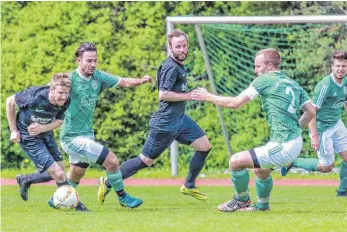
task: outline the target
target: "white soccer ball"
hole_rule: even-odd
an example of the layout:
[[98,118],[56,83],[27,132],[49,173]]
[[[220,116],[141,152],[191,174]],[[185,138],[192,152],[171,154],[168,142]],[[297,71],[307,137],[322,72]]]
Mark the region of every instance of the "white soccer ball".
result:
[[58,209],[65,210],[70,210],[76,208],[79,202],[79,196],[75,188],[72,187],[68,185],[64,185],[64,186],[59,187],[55,192],[53,196],[53,202],[54,206]]

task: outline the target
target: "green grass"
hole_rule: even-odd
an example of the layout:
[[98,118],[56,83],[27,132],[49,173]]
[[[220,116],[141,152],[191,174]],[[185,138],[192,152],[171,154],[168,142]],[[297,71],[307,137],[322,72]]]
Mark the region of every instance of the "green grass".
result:
[[[201,190],[209,195],[209,200],[205,202],[196,200],[179,192],[179,186],[141,187],[128,187],[127,189],[131,194],[141,197],[145,203],[137,209],[130,209],[122,208],[118,203],[114,194],[107,197],[104,207],[99,205],[96,199],[96,186],[80,186],[78,190],[83,201],[93,212],[89,213],[78,213],[74,211],[65,212],[49,208],[47,202],[54,190],[55,186],[32,186],[29,195],[29,201],[25,203],[21,200],[17,191],[17,186],[2,186],[1,212],[2,224],[1,231],[126,231],[173,231],[265,231],[346,231],[347,223],[347,198],[335,198],[335,187],[293,187],[275,186],[271,198],[271,212],[245,212],[223,213],[215,209],[217,205],[231,198],[233,191],[232,186],[222,187],[201,186]],[[251,187],[251,198],[255,199],[255,189]]]
[[[272,174],[274,179],[280,179],[284,178],[286,179],[290,178],[299,179],[339,179],[339,173],[327,173],[313,172],[309,174],[302,175],[302,174],[291,173],[284,177],[280,176],[279,170],[275,170]],[[149,168],[142,170],[131,178],[139,178],[137,179],[146,178],[172,178],[170,169],[164,169]],[[203,170],[200,178],[204,178],[225,179],[230,178],[230,173],[226,170]],[[1,178],[14,178],[18,173],[25,174],[32,173],[36,171],[34,168],[29,168],[25,169],[20,169],[22,170],[14,169],[1,169]],[[98,178],[105,175],[105,171],[95,168],[90,168],[87,172],[84,178]],[[188,170],[180,170],[178,174],[177,178],[185,178]],[[250,172],[251,177],[255,177],[253,171]]]

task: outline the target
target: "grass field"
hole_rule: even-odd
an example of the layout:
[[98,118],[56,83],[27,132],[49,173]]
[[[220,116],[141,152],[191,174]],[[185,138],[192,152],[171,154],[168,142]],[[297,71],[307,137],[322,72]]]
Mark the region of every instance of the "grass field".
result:
[[[1,231],[117,231],[199,231],[322,231],[346,231],[347,225],[347,198],[335,198],[335,187],[315,187],[309,186],[299,187],[275,186],[271,198],[271,212],[244,212],[224,213],[217,211],[216,206],[232,197],[233,187],[219,187],[201,186],[201,190],[209,195],[209,201],[202,202],[181,194],[178,186],[144,187],[128,187],[127,190],[134,195],[141,197],[144,201],[143,205],[136,209],[129,209],[123,208],[119,205],[115,195],[110,195],[106,200],[104,207],[100,206],[96,199],[97,186],[80,186],[78,190],[82,200],[93,212],[89,213],[78,213],[74,211],[65,212],[48,208],[47,201],[55,190],[55,186],[33,186],[29,193],[29,202],[24,202],[20,199],[17,186],[2,186],[1,210],[2,226]],[[251,188],[251,197],[255,200],[255,189]]]
[[[279,172],[279,170],[274,170],[276,171],[272,172],[273,179],[293,178],[296,179],[335,179],[333,180],[339,179],[339,173],[328,173],[312,172],[308,174],[291,173],[286,176],[288,177],[282,177]],[[162,179],[167,178],[171,178],[171,170],[167,169],[147,168],[148,169],[142,170],[132,177],[140,179],[143,178],[157,178]],[[224,170],[203,170],[200,177],[215,179],[230,179],[230,172],[226,169]],[[1,169],[1,177],[14,179],[18,173],[25,174],[36,172],[35,168],[19,169]],[[95,168],[91,169],[91,168],[86,172],[85,179],[92,178],[98,178],[101,176],[105,176],[105,171],[100,169]],[[187,174],[188,170],[180,170],[176,178],[185,178]],[[254,176],[253,170],[249,172],[252,179]],[[68,167],[65,169],[68,170]]]

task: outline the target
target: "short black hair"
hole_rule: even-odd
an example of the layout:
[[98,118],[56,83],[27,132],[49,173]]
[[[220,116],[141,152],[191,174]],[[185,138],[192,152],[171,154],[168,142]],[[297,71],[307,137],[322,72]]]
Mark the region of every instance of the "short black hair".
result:
[[83,42],[77,50],[75,54],[76,59],[77,57],[81,57],[82,56],[84,52],[90,51],[94,52],[93,51],[97,52],[97,49],[95,44],[88,42]]

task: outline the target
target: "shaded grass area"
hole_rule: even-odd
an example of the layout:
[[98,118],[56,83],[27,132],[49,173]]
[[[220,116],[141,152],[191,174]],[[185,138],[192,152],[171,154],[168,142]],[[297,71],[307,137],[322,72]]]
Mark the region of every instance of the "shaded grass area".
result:
[[[297,179],[339,179],[339,173],[328,173],[312,172],[308,174],[290,173],[285,177],[281,177],[278,169],[271,173],[274,179],[283,179],[281,178],[290,179],[294,178]],[[137,178],[141,179],[146,178],[172,178],[170,169],[164,169],[148,168],[140,171],[135,175],[131,178]],[[229,170],[203,170],[201,173],[199,178],[226,179],[230,178]],[[1,169],[1,178],[14,178],[18,173],[25,174],[32,173],[36,171],[34,168],[20,169]],[[105,176],[105,171],[97,168],[90,168],[87,172],[84,178],[98,178],[101,176]],[[180,170],[176,178],[185,178],[188,170]],[[250,171],[250,176],[254,177],[253,171]]]
[[[128,192],[145,200],[142,206],[136,209],[123,208],[119,205],[115,194],[111,192],[107,199],[104,206],[99,205],[96,199],[97,186],[79,186],[78,190],[82,200],[93,212],[89,213],[78,213],[74,211],[65,212],[48,208],[47,201],[55,190],[55,186],[32,186],[29,195],[29,202],[24,202],[20,199],[17,186],[2,186],[1,210],[2,226],[1,231],[142,231],[249,231],[318,231],[345,231],[347,224],[347,198],[336,198],[335,193],[335,187],[327,187],[323,186],[317,187],[308,186],[303,187],[275,186],[271,198],[271,212],[243,212],[225,213],[219,212],[216,208],[218,204],[231,199],[234,191],[232,187],[220,187],[202,186],[200,190],[209,195],[209,200],[204,202],[196,200],[189,196],[182,195],[179,191],[179,186],[169,186],[151,187],[143,186],[127,188]],[[256,199],[255,194],[255,188],[250,189],[252,199]]]

